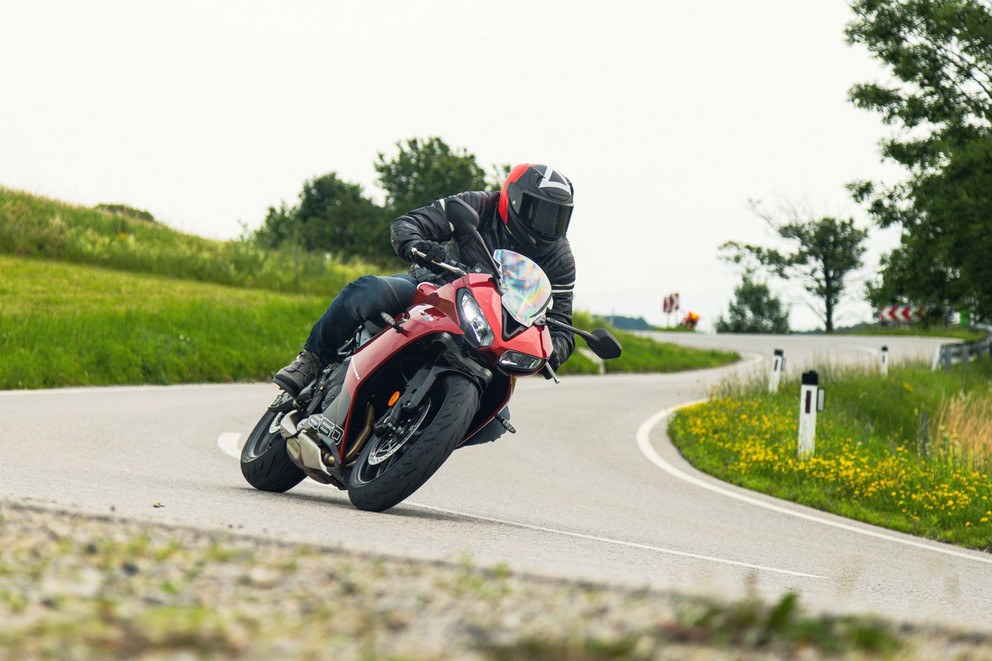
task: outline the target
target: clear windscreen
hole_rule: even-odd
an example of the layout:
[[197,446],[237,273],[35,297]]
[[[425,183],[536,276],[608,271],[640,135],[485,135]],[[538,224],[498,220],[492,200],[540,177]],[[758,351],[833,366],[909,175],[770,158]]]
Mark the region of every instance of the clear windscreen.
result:
[[502,303],[507,312],[520,324],[529,327],[542,317],[551,304],[552,298],[552,287],[549,279],[536,262],[516,252],[508,250],[496,250],[493,256],[500,268],[500,278],[503,290]]

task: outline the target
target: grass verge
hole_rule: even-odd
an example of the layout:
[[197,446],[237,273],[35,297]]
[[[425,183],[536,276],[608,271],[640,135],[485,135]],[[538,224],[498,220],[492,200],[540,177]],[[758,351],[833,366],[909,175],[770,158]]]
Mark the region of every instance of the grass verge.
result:
[[[666,342],[660,342],[631,333],[627,333],[613,329],[612,331],[623,347],[622,356],[617,359],[605,361],[604,367],[607,373],[664,373],[716,367],[731,363],[741,358],[736,352],[726,351],[693,349]],[[559,372],[564,375],[573,374],[592,374],[599,373],[599,366],[576,350]],[[578,312],[573,315],[573,322],[576,327],[587,330],[606,325],[602,320],[583,312]],[[576,338],[576,347],[585,347],[582,338]]]
[[[133,274],[91,266],[0,255],[0,389],[56,387],[74,385],[158,384],[265,380],[299,351],[312,326],[335,292],[320,296],[293,295],[218,285],[151,274]],[[668,371],[701,367],[732,360],[736,355],[699,352],[620,333],[625,349],[624,358],[608,363],[608,371]],[[565,374],[598,373],[598,366],[577,352],[561,372]]]
[[298,351],[311,326],[327,304],[324,297],[290,295],[226,287],[147,274],[127,274],[94,267],[0,256],[0,388],[37,388],[73,385],[154,384],[256,380],[267,378]]
[[777,394],[767,394],[764,380],[727,385],[708,402],[680,410],[670,423],[669,435],[685,457],[698,468],[731,483],[830,512],[907,533],[982,550],[992,550],[992,423],[975,426],[975,421],[992,417],[992,364],[987,360],[937,373],[919,365],[894,368],[886,379],[873,372],[825,367],[818,370],[827,395],[825,412],[818,414],[814,455],[804,460],[797,457],[798,415],[798,383],[785,381]]
[[[294,354],[331,297],[347,283],[375,268],[296,251],[269,252],[246,241],[216,241],[178,232],[152,220],[148,213],[129,213],[109,207],[90,209],[0,187],[0,254],[0,310],[0,388],[29,388],[76,385],[248,380],[265,378]],[[605,367],[609,372],[664,372],[715,366],[736,360],[737,354],[688,350],[618,332],[625,354]],[[595,374],[600,367],[584,356],[575,355],[562,370],[562,374]],[[577,322],[591,328],[593,319],[579,313]],[[94,266],[119,272],[116,277]],[[270,296],[266,291],[293,295]]]

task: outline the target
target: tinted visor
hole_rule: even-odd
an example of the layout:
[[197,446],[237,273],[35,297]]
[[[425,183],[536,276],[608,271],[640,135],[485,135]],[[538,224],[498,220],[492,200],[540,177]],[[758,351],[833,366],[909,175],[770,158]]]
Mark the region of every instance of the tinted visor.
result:
[[520,201],[517,211],[519,218],[533,231],[544,238],[557,239],[565,236],[572,212],[572,205],[564,205],[523,192]]

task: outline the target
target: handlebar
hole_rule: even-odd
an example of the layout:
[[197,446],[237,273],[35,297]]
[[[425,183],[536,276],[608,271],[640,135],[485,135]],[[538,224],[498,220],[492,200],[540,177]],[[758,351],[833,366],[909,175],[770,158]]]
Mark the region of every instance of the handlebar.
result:
[[[459,267],[443,262],[432,261],[432,263],[437,265],[446,270],[458,276],[463,276],[467,274],[467,272]],[[414,248],[412,249],[410,254],[417,257],[426,258],[426,254]]]

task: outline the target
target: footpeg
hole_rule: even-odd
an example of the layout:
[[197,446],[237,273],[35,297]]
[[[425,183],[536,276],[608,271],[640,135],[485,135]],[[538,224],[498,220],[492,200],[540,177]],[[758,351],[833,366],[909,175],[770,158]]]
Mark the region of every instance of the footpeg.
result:
[[517,430],[513,426],[509,421],[501,415],[497,415],[496,419],[510,434],[515,434]]

